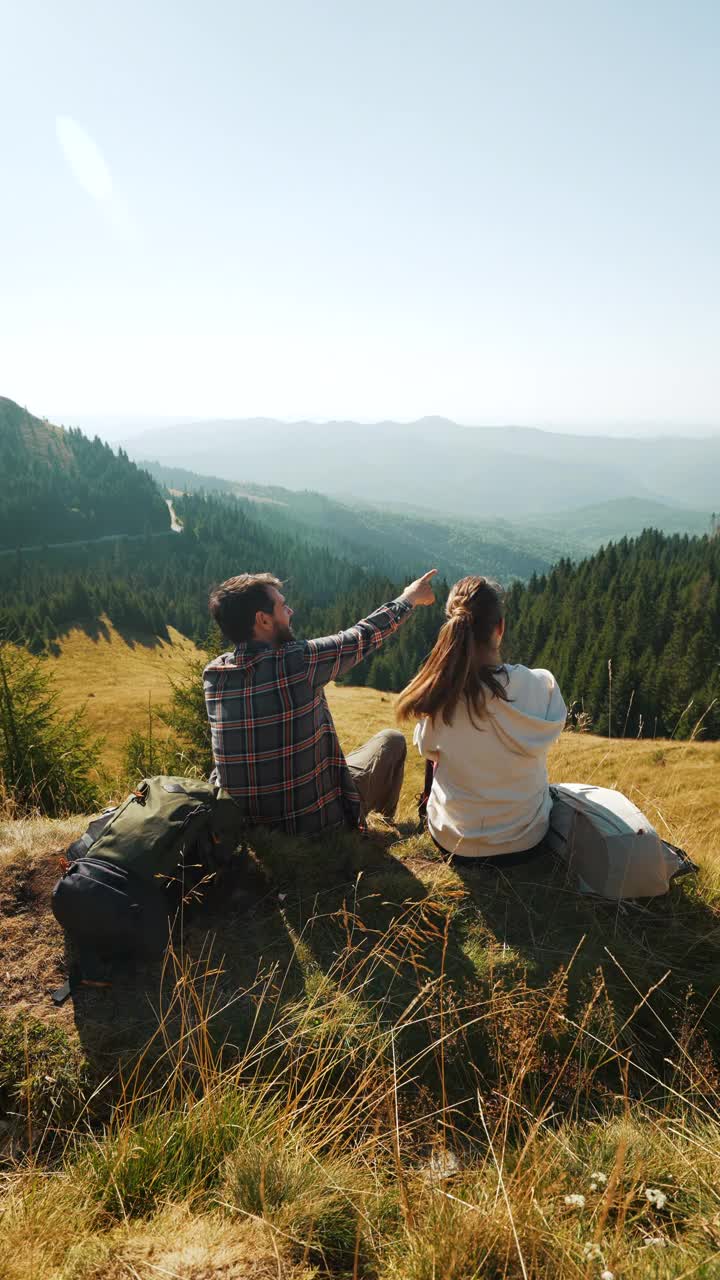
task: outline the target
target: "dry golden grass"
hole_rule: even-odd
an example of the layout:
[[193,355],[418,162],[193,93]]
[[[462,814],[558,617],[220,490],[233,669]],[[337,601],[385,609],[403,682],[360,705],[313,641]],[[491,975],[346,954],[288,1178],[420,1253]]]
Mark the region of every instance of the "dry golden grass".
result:
[[[720,743],[688,742],[661,740],[607,739],[592,735],[566,732],[550,753],[549,774],[552,782],[588,782],[620,790],[636,803],[664,837],[686,849],[688,853],[710,871],[716,863],[720,881]],[[360,687],[330,686],[328,699],[344,750],[350,752],[381,728],[394,727],[393,695]],[[398,817],[401,822],[415,817],[415,798],[422,788],[425,765],[412,745],[412,727],[404,726],[408,749],[406,776]]]
[[[315,846],[268,836],[253,845],[252,865],[262,890],[239,904],[230,896],[190,928],[160,988],[96,995],[53,1010],[46,993],[62,976],[62,938],[47,909],[48,851],[66,842],[84,821],[7,823],[0,827],[0,891],[11,905],[0,933],[0,976],[8,973],[4,1012],[31,1011],[41,1032],[0,1035],[0,1087],[17,1099],[10,1122],[15,1159],[0,1195],[0,1274],[11,1280],[134,1280],[339,1276],[361,1280],[569,1280],[715,1280],[720,1274],[720,1027],[715,1011],[720,860],[720,744],[615,740],[566,733],[550,757],[551,779],[614,785],[633,798],[667,837],[684,846],[702,867],[698,881],[651,905],[622,912],[579,897],[549,868],[491,881],[446,867],[414,823],[424,764],[411,748],[397,823],[375,822],[370,840],[345,836]],[[146,1042],[146,1023],[155,1040],[140,1072],[129,1077],[110,1127],[65,1131],[81,1074],[86,1097],[124,1051]],[[346,752],[394,721],[392,696],[360,688],[331,687],[327,694]],[[86,679],[101,679],[98,653],[128,659],[119,637],[87,652]],[[127,716],[144,714],[131,673],[120,690]],[[159,703],[164,671],[155,663],[146,678]]]
[[74,1203],[57,1187],[54,1205],[49,1204],[49,1198],[28,1180],[24,1201],[15,1202],[4,1223],[4,1242],[0,1247],[0,1258],[4,1262],[3,1280],[44,1279],[57,1275],[74,1280],[146,1280],[171,1277],[175,1280],[278,1280],[278,1258],[286,1280],[311,1280],[313,1273],[284,1259],[265,1224],[244,1217],[234,1222],[216,1212],[194,1212],[189,1204],[170,1205],[148,1221],[122,1221],[99,1232],[87,1205]]
[[149,697],[154,708],[167,702],[169,694],[169,679],[182,676],[188,660],[198,656],[196,645],[173,629],[169,627],[170,642],[151,636],[133,635],[126,638],[106,619],[101,619],[95,638],[78,628],[72,629],[59,643],[60,654],[45,659],[54,677],[59,696],[59,705],[68,712],[84,706],[88,728],[105,739],[102,756],[106,768],[113,773],[120,767],[124,742],[134,728],[146,729]]
[[631,798],[653,823],[661,835],[684,848],[717,881],[720,877],[720,743],[682,742],[663,740],[606,740],[594,736],[565,733],[552,752],[549,765],[551,780],[557,782],[582,781],[618,789]]
[[[717,798],[720,775],[720,744],[618,739],[609,741],[590,734],[565,734],[550,756],[551,781],[585,781],[618,788],[634,800],[661,832],[706,865],[720,859],[720,807]],[[200,651],[186,638],[170,628],[170,643],[149,637],[125,638],[106,621],[96,640],[74,628],[61,643],[59,656],[47,659],[56,681],[62,707],[69,710],[84,705],[89,729],[104,736],[103,762],[113,774],[120,766],[124,742],[132,729],[147,727],[148,697],[156,709],[168,700],[169,678],[181,676],[189,659],[196,658]],[[363,687],[329,686],[328,699],[344,750],[350,752],[382,728],[394,726],[394,696]],[[405,727],[409,750],[405,785],[398,818],[403,822],[414,816],[415,798],[422,787],[424,765],[412,747],[412,730]]]
[[50,820],[45,818],[38,817],[20,819],[0,820],[0,876],[5,865],[21,866],[26,862],[30,862],[51,847],[63,848],[74,838],[85,819],[77,817]]
[[[346,937],[324,971],[306,967],[304,988],[295,999],[280,998],[288,975],[271,965],[250,986],[252,1021],[234,1060],[224,1063],[211,1039],[211,1023],[229,995],[211,958],[172,957],[156,1041],[162,1059],[127,1078],[112,1123],[102,1131],[75,1130],[54,1169],[31,1160],[10,1170],[3,1190],[0,1274],[14,1280],[115,1280],[168,1274],[185,1280],[344,1277],[358,1280],[600,1280],[604,1271],[617,1280],[715,1280],[720,1252],[720,1156],[717,1143],[717,1087],[689,1090],[686,1074],[669,1089],[659,1080],[641,1099],[633,1088],[617,1035],[607,1029],[609,1055],[588,1056],[581,1036],[563,1038],[564,983],[573,959],[558,964],[558,979],[545,991],[503,981],[500,971],[468,1003],[460,1002],[450,969],[447,924],[454,897],[446,893],[403,906],[366,947],[356,929],[367,931],[360,902],[342,904]],[[413,998],[398,1003],[391,984],[425,959],[433,967],[418,974]],[[452,1101],[450,1078],[459,1061],[473,1082],[464,1109]],[[577,1115],[573,1096],[592,1086],[596,1076],[606,1084],[586,1116]],[[480,1025],[493,1055],[494,1083],[478,1055]],[[542,1040],[561,1046],[555,1063],[545,1065],[538,1055]],[[311,936],[296,939],[296,957],[313,948]],[[438,1094],[430,1092],[427,1066],[435,1063]],[[387,976],[386,990],[376,998],[378,966]],[[613,1099],[606,1069],[618,1058]]]

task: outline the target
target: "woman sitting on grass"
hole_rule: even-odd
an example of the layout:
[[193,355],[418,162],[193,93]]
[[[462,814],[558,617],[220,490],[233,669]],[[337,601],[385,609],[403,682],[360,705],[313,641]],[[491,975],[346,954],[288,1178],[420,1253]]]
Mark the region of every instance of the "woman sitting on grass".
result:
[[399,697],[396,710],[399,721],[418,718],[414,740],[421,754],[436,765],[427,811],[429,833],[442,852],[462,864],[503,867],[528,861],[538,853],[548,829],[551,806],[547,770],[547,752],[560,735],[566,719],[566,707],[554,677],[549,671],[501,662],[500,647],[504,631],[503,589],[485,577],[467,576],[452,586],[446,606],[447,619],[427,660]]

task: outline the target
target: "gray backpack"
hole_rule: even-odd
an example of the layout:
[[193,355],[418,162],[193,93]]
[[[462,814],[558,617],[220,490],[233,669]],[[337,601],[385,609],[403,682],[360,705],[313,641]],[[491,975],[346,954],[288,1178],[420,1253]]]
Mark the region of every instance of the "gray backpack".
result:
[[581,892],[594,894],[613,900],[656,897],[667,893],[672,881],[680,876],[697,871],[697,867],[682,850],[662,839],[644,814],[626,797],[618,791],[586,784],[571,783],[552,785],[550,789],[553,805],[546,842],[575,875]]

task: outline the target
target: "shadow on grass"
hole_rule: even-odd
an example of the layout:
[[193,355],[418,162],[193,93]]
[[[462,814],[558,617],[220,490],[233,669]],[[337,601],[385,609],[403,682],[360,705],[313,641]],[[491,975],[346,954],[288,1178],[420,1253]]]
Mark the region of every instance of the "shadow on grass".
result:
[[[56,633],[48,643],[48,651],[56,657],[62,652],[62,645],[72,631],[80,630],[96,644],[101,640],[110,641],[112,637],[110,629],[102,617],[83,617],[59,624]],[[168,642],[170,637],[166,626],[157,635],[114,619],[108,615],[115,632],[130,649],[140,648],[153,650]]]
[[117,621],[109,615],[116,632],[129,649],[141,648],[153,650],[158,648],[164,643],[169,642],[169,632],[165,626],[156,634],[141,630],[132,625],[126,625],[121,621]]
[[[175,997],[182,986],[191,1003],[196,1000],[199,1019],[201,1004],[209,1017],[208,1030],[214,1047],[241,1045],[254,1018],[254,993],[273,975],[280,976],[282,1001],[297,998],[302,986],[293,947],[274,890],[256,859],[251,855],[240,858],[222,880],[208,890],[203,901],[181,904],[175,923],[172,950],[160,960],[146,963],[99,965],[93,975],[108,986],[80,985],[73,996],[75,1026],[94,1079],[99,1081],[122,1064],[129,1063],[153,1041],[150,1058],[181,1034],[183,1013]],[[71,949],[67,956],[68,971],[78,966],[79,958]]]
[[107,625],[102,618],[94,617],[85,617],[58,624],[56,634],[53,638],[49,647],[51,652],[57,656],[62,650],[62,644],[73,630],[79,629],[95,643],[101,639],[109,641],[111,634]]
[[[678,881],[664,898],[614,903],[580,894],[564,867],[548,853],[525,865],[493,873],[469,867],[455,869],[473,907],[457,921],[471,950],[488,943],[512,958],[511,973],[521,967],[526,981],[537,990],[549,989],[561,969],[566,969],[564,1015],[571,1030],[582,1027],[590,1004],[600,1016],[586,1024],[586,1049],[602,1049],[599,1039],[637,1065],[643,1079],[697,1085],[714,1094],[720,1085],[715,1064],[720,1065],[720,1006],[717,1001],[720,970],[720,914],[701,898],[701,887],[691,879]],[[695,1071],[696,1060],[706,1064]]]
[[314,1041],[335,1042],[336,1066],[343,1076],[345,1048],[382,1037],[393,1027],[399,1063],[420,1054],[417,1078],[437,1094],[437,1061],[431,1049],[442,1014],[442,976],[469,988],[474,976],[474,967],[455,940],[451,917],[453,897],[439,896],[390,851],[398,836],[392,829],[367,839],[356,833],[334,833],[322,841],[296,840],[263,830],[252,833],[252,852],[240,857],[229,882],[226,878],[200,907],[192,909],[176,931],[173,963],[144,965],[123,973],[116,965],[109,988],[79,987],[74,997],[74,1020],[93,1079],[99,1082],[124,1063],[125,1073],[152,1038],[153,1046],[145,1059],[148,1064],[187,1034],[189,999],[195,1023],[211,1009],[207,1025],[215,1050],[228,1065],[252,1057],[253,1046],[262,1043],[263,1072],[282,1073],[288,1052],[305,1057],[309,1071]]
[[334,1055],[325,1085],[340,1088],[348,1072],[372,1069],[399,1075],[398,1112],[454,1115],[468,1133],[479,1090],[489,1117],[512,1094],[535,1116],[550,1102],[577,1116],[616,1112],[627,1096],[658,1096],[669,1086],[692,1103],[720,1097],[716,1065],[720,1060],[720,1021],[714,1000],[720,956],[720,921],[692,884],[677,885],[667,897],[644,904],[613,905],[580,896],[549,854],[529,865],[495,873],[445,867],[428,839],[390,828],[370,834],[334,833],[321,841],[297,840],[261,829],[251,834],[252,852],[239,857],[233,874],[183,920],[175,942],[175,967],[147,966],[117,978],[109,990],[81,989],[75,997],[75,1023],[96,1080],[139,1053],[153,1035],[159,1053],[212,1010],[206,1026],[223,1062],[243,1062],[251,1045],[263,1041],[262,1068],[271,1077],[287,1070],[288,1057],[315,1063],[319,1044]]

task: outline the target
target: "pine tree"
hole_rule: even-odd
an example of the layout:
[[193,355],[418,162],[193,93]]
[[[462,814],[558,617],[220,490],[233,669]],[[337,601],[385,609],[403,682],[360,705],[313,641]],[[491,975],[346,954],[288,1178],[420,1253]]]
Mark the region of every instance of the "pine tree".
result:
[[81,709],[69,716],[62,715],[57,706],[57,696],[45,664],[22,649],[3,643],[0,647],[0,784],[4,805],[15,815],[26,815],[35,812],[54,817],[76,812],[91,812],[99,806],[97,770],[100,742],[87,736]]

